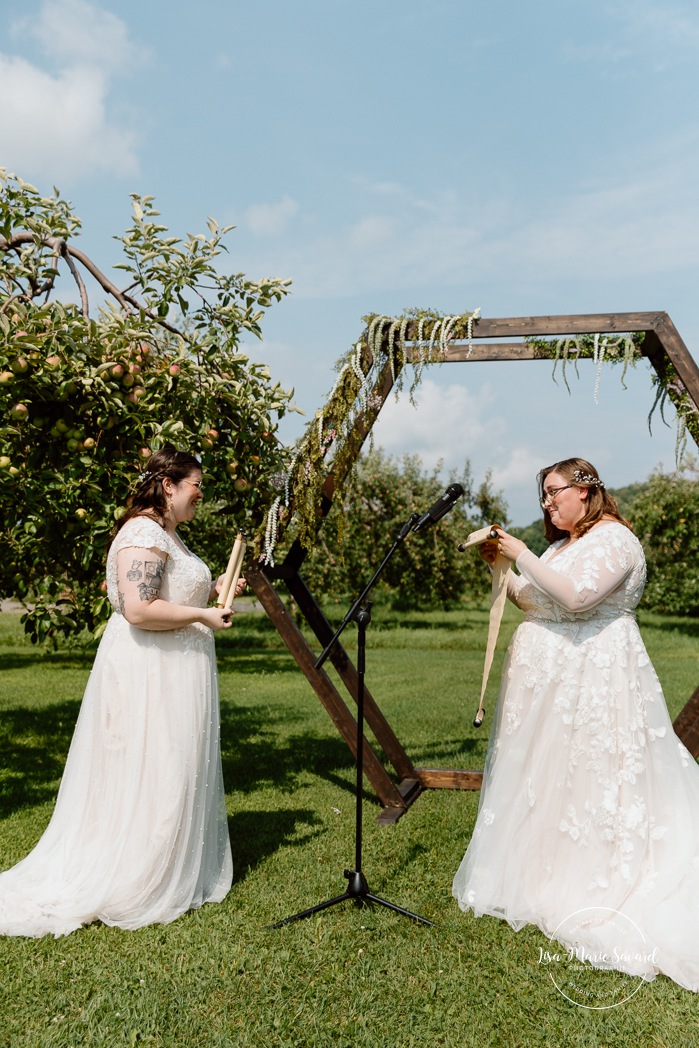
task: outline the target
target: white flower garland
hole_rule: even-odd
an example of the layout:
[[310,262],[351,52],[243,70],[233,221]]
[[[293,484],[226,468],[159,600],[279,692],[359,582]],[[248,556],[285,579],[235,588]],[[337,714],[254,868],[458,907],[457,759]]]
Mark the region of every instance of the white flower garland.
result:
[[[358,341],[336,380],[324,407],[316,412],[313,422],[319,449],[322,456],[324,443],[331,443],[348,435],[359,411],[377,410],[383,400],[374,388],[380,369],[384,339],[393,385],[397,378],[396,351],[401,350],[403,366],[407,357],[407,330],[412,318],[408,315],[396,318],[377,314],[371,319],[366,336],[366,342],[371,358],[366,375],[362,368],[362,354],[365,344],[362,340]],[[442,358],[446,355],[456,327],[463,318],[458,315],[451,315],[434,320],[427,342],[425,334],[426,314],[418,318],[417,337],[413,344],[416,348],[413,358],[414,380],[411,396],[422,375],[426,363],[433,361],[436,345]],[[298,458],[310,438],[311,429],[298,445],[285,476],[283,495],[277,496],[268,510],[265,525],[263,550],[260,560],[266,565],[274,567],[274,552],[278,539],[280,510],[283,504],[288,510],[291,500],[291,481]],[[355,402],[337,423],[343,428],[341,432],[329,431],[329,440],[323,435],[329,406],[349,369],[359,381]],[[480,314],[479,308],[466,315],[469,356],[472,348],[473,324]],[[313,467],[310,454],[306,462],[305,470],[309,472]]]
[[472,343],[473,333],[473,324],[480,316],[481,310],[478,306],[473,312],[468,315],[467,326],[467,336],[468,352],[467,357],[471,356],[473,347]]
[[609,341],[605,335],[600,348],[599,341],[600,337],[599,333],[595,333],[593,349],[593,361],[597,366],[594,390],[594,403],[599,404],[599,393],[604,355]]

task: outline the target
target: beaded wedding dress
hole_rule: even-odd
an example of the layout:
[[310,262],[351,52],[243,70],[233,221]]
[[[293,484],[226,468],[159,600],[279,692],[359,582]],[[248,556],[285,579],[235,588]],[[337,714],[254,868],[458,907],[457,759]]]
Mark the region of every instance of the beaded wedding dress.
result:
[[[516,931],[529,922],[597,967],[617,969],[650,980],[660,971],[688,989],[699,991],[699,767],[674,733],[661,688],[642,641],[634,615],[645,581],[645,562],[640,543],[626,527],[615,522],[599,525],[569,547],[555,542],[540,560],[528,550],[517,559],[520,577],[510,574],[508,596],[526,613],[508,651],[489,747],[478,815],[473,835],[452,887],[461,909],[506,919]],[[583,910],[593,915],[589,921],[575,916]]]
[[[213,634],[200,623],[168,631],[151,631],[131,626],[116,609],[103,635],[87,685],[51,822],[31,854],[0,877],[0,935],[64,935],[94,920],[128,929],[171,921],[189,909],[224,898],[232,882],[232,864],[220,757],[218,691]],[[175,603],[203,607],[208,601],[212,576],[202,561],[186,552],[155,522],[142,517],[130,520],[116,536],[107,560],[108,596],[114,608],[118,608],[116,553],[127,547],[157,548],[167,555],[160,597]]]

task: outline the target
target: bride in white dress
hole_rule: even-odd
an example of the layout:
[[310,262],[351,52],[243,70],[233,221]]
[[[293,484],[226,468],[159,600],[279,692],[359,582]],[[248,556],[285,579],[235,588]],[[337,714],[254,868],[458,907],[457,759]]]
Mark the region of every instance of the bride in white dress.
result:
[[85,692],[52,819],[32,853],[0,877],[0,935],[62,936],[94,920],[131,930],[152,923],[166,923],[208,901],[222,901],[232,884],[232,865],[220,755],[217,671],[212,632],[230,626],[230,612],[205,605],[217,595],[207,566],[187,549],[177,534],[177,525],[193,517],[201,495],[201,468],[195,457],[168,447],[153,454],[141,478],[132,505],[122,519],[107,558],[108,596],[115,610],[103,635]]
[[[650,980],[662,972],[686,988],[699,992],[699,767],[674,733],[660,686],[637,627],[635,611],[645,583],[645,559],[641,547],[590,462],[570,458],[542,471],[539,477],[547,536],[553,543],[539,560],[521,541],[499,529],[499,538],[483,551],[491,562],[498,552],[515,563],[521,575],[509,574],[508,597],[526,613],[508,650],[489,747],[477,820],[472,838],[452,886],[461,909],[506,919],[516,931],[529,922],[596,967],[616,969]],[[581,922],[573,916],[586,909],[597,917]]]

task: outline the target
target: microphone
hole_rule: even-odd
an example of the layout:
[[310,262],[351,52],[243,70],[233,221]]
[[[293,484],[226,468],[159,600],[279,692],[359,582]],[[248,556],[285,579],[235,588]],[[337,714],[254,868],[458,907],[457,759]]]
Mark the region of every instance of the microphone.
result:
[[427,526],[435,523],[451,510],[457,499],[464,495],[464,489],[461,484],[456,483],[450,485],[445,492],[419,519],[413,528],[413,532],[417,533]]

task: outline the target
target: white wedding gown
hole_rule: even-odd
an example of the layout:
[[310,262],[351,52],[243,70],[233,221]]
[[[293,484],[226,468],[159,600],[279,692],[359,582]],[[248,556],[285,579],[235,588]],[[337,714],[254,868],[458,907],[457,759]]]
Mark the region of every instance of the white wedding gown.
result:
[[[217,672],[212,631],[200,624],[167,631],[150,631],[133,626],[115,610],[103,635],[85,692],[52,819],[33,851],[13,868],[0,875],[0,934],[29,936],[64,935],[94,920],[128,929],[172,921],[187,910],[224,898],[232,882],[232,861],[227,826],[220,752]],[[212,576],[204,563],[181,549],[154,521],[136,517],[122,527],[110,549],[107,564],[108,595],[113,607],[117,607],[116,553],[126,547],[157,548],[167,555],[160,596],[172,602],[203,607],[208,601]]]
[[[452,886],[461,909],[506,919],[516,931],[529,922],[599,968],[614,968],[650,980],[660,971],[688,989],[699,991],[699,767],[674,733],[661,688],[642,641],[634,615],[645,583],[645,559],[639,542],[623,524],[602,524],[558,553],[561,543],[552,544],[540,560],[528,550],[516,560],[521,576],[509,575],[508,595],[526,614],[509,647],[489,747],[478,815],[473,835]],[[572,915],[588,908],[595,918],[581,922]]]

